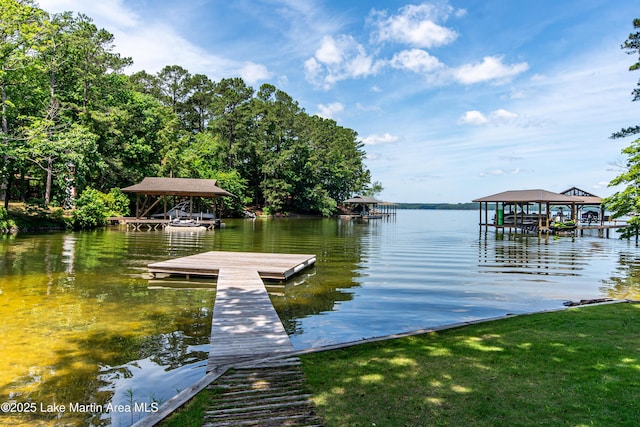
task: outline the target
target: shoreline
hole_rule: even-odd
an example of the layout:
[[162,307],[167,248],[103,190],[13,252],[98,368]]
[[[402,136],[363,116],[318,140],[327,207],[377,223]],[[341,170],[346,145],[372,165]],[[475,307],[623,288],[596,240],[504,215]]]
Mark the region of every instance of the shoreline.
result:
[[152,427],[169,418],[175,413],[180,410],[200,392],[213,383],[230,369],[240,369],[250,367],[261,363],[275,361],[286,358],[344,349],[364,344],[387,341],[398,339],[463,328],[468,326],[481,324],[518,317],[522,317],[540,314],[559,312],[578,308],[627,303],[628,304],[640,304],[640,301],[627,299],[621,300],[611,300],[569,305],[554,309],[548,309],[531,312],[514,314],[510,313],[500,316],[456,323],[398,333],[335,344],[310,348],[268,358],[250,361],[240,364],[222,367],[218,370],[210,372],[194,384],[176,395],[159,407],[157,412],[151,414],[132,425],[132,427]]

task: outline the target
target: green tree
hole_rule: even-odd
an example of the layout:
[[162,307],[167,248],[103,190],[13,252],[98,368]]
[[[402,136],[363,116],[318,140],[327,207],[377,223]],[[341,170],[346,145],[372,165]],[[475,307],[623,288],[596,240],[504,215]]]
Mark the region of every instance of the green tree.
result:
[[325,214],[336,207],[337,203],[347,198],[354,192],[361,192],[370,181],[370,173],[365,167],[363,162],[365,154],[362,148],[362,144],[357,139],[357,133],[351,129],[338,126],[335,121],[315,116],[305,117],[304,133],[303,140],[307,141],[308,157],[297,161],[298,165],[304,160],[304,170],[300,175],[303,179],[299,182],[300,187],[295,191],[296,197],[296,205],[300,209],[321,211]]
[[206,75],[201,74],[197,74],[190,77],[186,83],[189,95],[183,105],[181,111],[187,130],[194,132],[204,132],[213,114],[212,109],[215,85]]
[[66,99],[68,103],[73,103],[80,113],[88,116],[93,109],[101,108],[104,104],[112,102],[114,94],[110,92],[111,73],[120,73],[132,63],[132,59],[113,52],[114,36],[106,30],[97,28],[90,17],[80,14],[73,21],[72,25],[67,35],[66,48],[68,57],[60,71],[67,79]]
[[[626,185],[624,189],[605,199],[604,203],[613,213],[614,218],[631,215],[628,225],[622,230],[621,238],[629,238],[635,234],[636,238],[640,232],[640,190],[640,139],[635,139],[630,145],[622,150],[627,159],[622,173],[611,181],[609,186]],[[621,47],[631,55],[637,55],[640,51],[640,31],[631,34]],[[612,139],[624,138],[640,134],[640,125],[635,125],[611,134]],[[638,86],[632,93],[633,97],[632,101],[640,101],[640,80]],[[640,69],[640,57],[628,70],[635,71]],[[640,23],[640,19],[634,19],[633,24],[634,29],[640,30]]]
[[61,201],[69,205],[73,202],[67,199],[68,186],[76,184],[66,181],[71,179],[71,168],[75,169],[75,173],[83,181],[89,172],[86,159],[95,156],[96,146],[96,137],[80,124],[73,124],[67,129],[60,129],[54,132],[50,129],[55,125],[51,119],[36,119],[30,127],[24,129],[23,143],[16,148],[15,152],[18,156],[36,165],[45,173],[46,179],[44,204],[48,205],[51,201],[54,176],[58,178],[58,187],[62,193]]
[[101,192],[92,188],[87,188],[77,200],[77,206],[73,213],[73,223],[76,228],[88,229],[103,226],[107,224],[107,218],[114,216],[120,216],[127,215],[129,202],[127,197],[118,189],[113,189],[108,193]]
[[43,11],[38,8],[33,0],[0,0],[0,163],[0,200],[4,200],[6,206],[8,202],[7,191],[9,176],[13,174],[9,152],[11,140],[16,138],[15,130],[10,127],[10,118],[18,116],[18,99],[9,95],[10,88],[15,87],[24,82],[25,70],[32,65],[33,61],[30,53],[41,41],[42,25],[45,15]]
[[243,146],[238,147],[236,143],[246,137],[247,133],[248,123],[250,119],[250,103],[254,94],[253,88],[246,86],[245,82],[240,78],[225,78],[216,84],[214,93],[215,95],[213,106],[214,118],[210,124],[215,132],[221,134],[228,143],[228,164],[230,168],[235,168],[239,162],[239,152]]
[[362,195],[374,197],[381,193],[384,189],[381,182],[377,181],[375,181],[368,186],[362,191]]
[[160,94],[161,98],[166,105],[170,106],[175,113],[182,111],[183,105],[186,101],[189,95],[190,89],[187,83],[191,78],[190,73],[182,67],[177,65],[170,66],[165,66],[158,74],[158,78],[160,85]]
[[[100,190],[127,185],[153,175],[217,179],[239,198],[225,202],[224,209],[238,211],[248,204],[265,207],[271,212],[298,211],[332,213],[341,199],[367,187],[370,176],[363,163],[364,153],[353,130],[339,126],[333,121],[307,115],[292,97],[270,84],[263,85],[257,93],[240,78],[227,78],[214,82],[203,74],[192,75],[179,65],[166,66],[154,76],[143,71],[127,76],[122,72],[132,61],[113,51],[113,35],[95,26],[90,17],[69,12],[50,16],[30,0],[0,0],[0,174],[1,194],[10,188],[14,175],[41,177],[45,187],[44,202],[63,202],[71,184],[81,192],[88,187]],[[95,196],[87,205],[98,206]]]
[[143,93],[148,94],[159,100],[161,99],[161,88],[160,90],[161,83],[159,77],[156,75],[152,75],[143,70],[130,75],[130,80],[133,86],[134,90]]

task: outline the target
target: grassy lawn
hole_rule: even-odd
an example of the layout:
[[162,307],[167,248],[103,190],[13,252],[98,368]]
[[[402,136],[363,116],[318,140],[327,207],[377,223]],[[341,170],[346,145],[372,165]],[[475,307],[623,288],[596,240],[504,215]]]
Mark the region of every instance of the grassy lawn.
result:
[[69,215],[60,208],[45,208],[38,206],[15,202],[9,203],[8,213],[21,231],[29,231],[43,229],[65,229],[66,225],[64,217]]
[[559,312],[522,316],[435,333],[357,346],[302,356],[303,367],[320,413],[328,426],[516,426],[536,425],[559,426],[631,426],[640,423],[640,304],[612,304],[570,309]]
[[161,427],[198,427],[202,426],[206,409],[207,409],[209,402],[218,392],[213,390],[205,389],[200,392],[190,401],[183,407],[171,414],[171,416],[158,424]]

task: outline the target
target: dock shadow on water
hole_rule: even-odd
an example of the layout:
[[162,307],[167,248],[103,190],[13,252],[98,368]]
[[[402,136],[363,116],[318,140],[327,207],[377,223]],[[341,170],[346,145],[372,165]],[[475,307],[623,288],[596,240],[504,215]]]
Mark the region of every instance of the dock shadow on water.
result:
[[161,232],[129,232],[118,227],[96,232],[38,234],[0,239],[0,312],[4,325],[0,332],[0,402],[37,404],[35,412],[0,413],[0,425],[129,425],[145,416],[156,407],[203,376],[206,369],[216,282],[191,278],[186,284],[152,280],[145,276],[147,264],[213,250],[247,252],[302,253],[317,255],[315,267],[284,283],[266,282],[270,298],[296,349],[348,341],[498,315],[561,307],[564,301],[592,298],[640,298],[640,251],[633,243],[594,236],[554,238],[480,231],[475,211],[399,211],[396,220],[379,220],[362,223],[334,219],[228,220],[226,229],[189,236]]

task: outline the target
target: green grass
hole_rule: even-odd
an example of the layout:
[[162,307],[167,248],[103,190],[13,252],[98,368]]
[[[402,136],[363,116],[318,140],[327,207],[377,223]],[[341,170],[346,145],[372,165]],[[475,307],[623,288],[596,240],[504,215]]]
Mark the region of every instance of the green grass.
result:
[[559,312],[520,316],[437,333],[362,345],[302,356],[303,366],[319,412],[325,418],[326,426],[525,426],[530,425],[545,426],[636,426],[640,417],[640,304],[614,304],[570,309]]
[[44,208],[40,206],[22,203],[12,202],[9,206],[8,212],[10,217],[20,231],[29,231],[47,229],[52,229],[63,230],[69,227],[65,218],[65,212],[60,208]]
[[210,400],[219,392],[214,390],[205,389],[200,392],[184,406],[170,416],[159,424],[160,427],[200,427],[203,423],[205,411],[207,408]]

